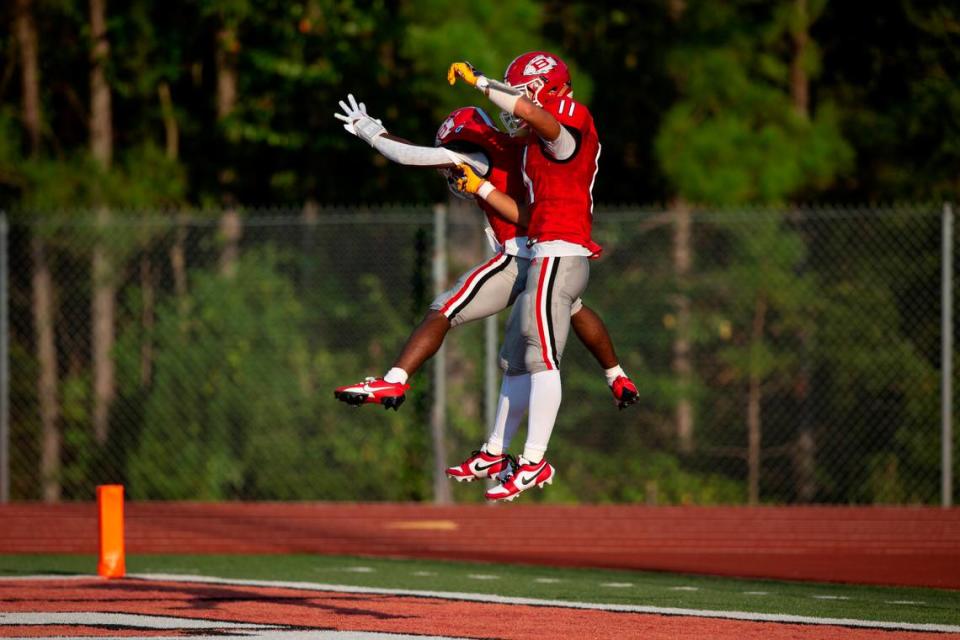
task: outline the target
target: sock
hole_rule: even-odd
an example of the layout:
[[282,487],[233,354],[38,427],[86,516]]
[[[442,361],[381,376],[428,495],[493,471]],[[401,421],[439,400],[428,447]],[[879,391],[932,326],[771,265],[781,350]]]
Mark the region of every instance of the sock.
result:
[[531,380],[529,406],[528,434],[523,454],[524,458],[532,463],[538,463],[542,460],[550,439],[560,405],[562,394],[560,372],[554,369],[531,374]]
[[406,384],[408,377],[407,372],[401,368],[397,367],[393,367],[384,375],[384,381],[392,383]]
[[515,375],[504,375],[501,388],[493,430],[487,442],[486,447],[487,452],[493,455],[499,455],[507,448],[517,431],[529,404],[530,386],[530,374]]
[[608,386],[612,386],[617,377],[622,376],[626,377],[625,373],[619,364],[611,368],[604,370],[604,374],[606,378],[607,384]]

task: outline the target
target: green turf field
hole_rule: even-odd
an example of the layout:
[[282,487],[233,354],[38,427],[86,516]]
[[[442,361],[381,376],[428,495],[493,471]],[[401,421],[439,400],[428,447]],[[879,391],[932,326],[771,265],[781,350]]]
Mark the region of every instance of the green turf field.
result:
[[[146,573],[188,574],[227,578],[306,582],[380,588],[479,593],[597,603],[768,613],[897,622],[960,624],[960,591],[735,579],[636,571],[552,568],[548,567],[307,555],[196,555],[136,555],[127,557],[127,574]],[[97,560],[91,556],[61,555],[0,555],[0,576],[95,574]]]

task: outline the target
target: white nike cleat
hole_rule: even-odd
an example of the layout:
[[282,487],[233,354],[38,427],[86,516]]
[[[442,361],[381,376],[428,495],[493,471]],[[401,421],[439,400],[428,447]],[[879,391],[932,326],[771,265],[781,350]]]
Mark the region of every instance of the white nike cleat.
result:
[[484,494],[487,500],[496,501],[503,500],[512,501],[522,492],[535,486],[542,489],[544,485],[552,483],[555,475],[555,468],[544,459],[537,463],[531,463],[521,456],[517,467],[512,474],[499,485],[489,490]]
[[488,454],[485,443],[480,450],[473,451],[470,457],[460,464],[446,469],[447,476],[461,482],[470,482],[478,478],[495,477],[505,470],[511,468],[511,464],[515,464],[510,456],[505,454]]

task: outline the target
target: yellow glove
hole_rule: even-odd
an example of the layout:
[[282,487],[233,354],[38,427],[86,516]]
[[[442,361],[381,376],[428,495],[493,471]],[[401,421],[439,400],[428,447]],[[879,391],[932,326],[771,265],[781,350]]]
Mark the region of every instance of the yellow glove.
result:
[[472,66],[468,61],[452,63],[448,70],[447,79],[450,86],[454,85],[458,76],[465,82],[471,86],[476,87],[479,79],[483,77],[483,74]]
[[476,195],[481,188],[487,181],[476,174],[469,165],[462,163],[457,165],[457,170],[460,175],[455,182],[455,186],[459,192],[464,193],[472,194]]

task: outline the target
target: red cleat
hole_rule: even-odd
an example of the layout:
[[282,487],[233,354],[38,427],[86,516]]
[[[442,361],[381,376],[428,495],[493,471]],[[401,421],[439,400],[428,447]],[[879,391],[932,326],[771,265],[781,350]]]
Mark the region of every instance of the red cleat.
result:
[[409,389],[410,385],[406,384],[385,382],[382,378],[367,377],[363,382],[334,389],[334,395],[336,399],[356,407],[368,403],[375,403],[383,405],[387,409],[392,408],[397,411],[405,399],[405,391]]
[[511,459],[509,455],[503,454],[496,455],[488,453],[485,445],[479,450],[473,451],[471,455],[461,464],[447,468],[446,473],[448,477],[455,479],[459,482],[470,482],[477,478],[495,477],[502,472],[510,467]]
[[639,399],[639,395],[638,390],[634,383],[626,376],[618,376],[610,386],[617,405],[621,410],[634,403]]
[[555,468],[544,460],[537,463],[532,463],[520,456],[518,465],[512,474],[499,485],[489,490],[484,494],[487,500],[496,501],[503,500],[512,501],[522,492],[535,486],[542,489],[544,485],[552,483],[555,475]]

